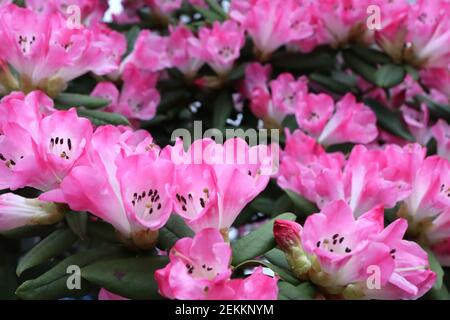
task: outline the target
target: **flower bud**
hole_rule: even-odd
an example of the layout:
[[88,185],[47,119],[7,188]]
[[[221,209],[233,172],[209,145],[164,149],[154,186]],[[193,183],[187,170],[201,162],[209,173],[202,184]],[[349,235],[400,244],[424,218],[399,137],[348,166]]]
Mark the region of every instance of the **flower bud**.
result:
[[44,225],[53,224],[61,220],[64,215],[64,211],[59,205],[50,202],[46,202],[36,199],[28,199],[12,193],[9,193],[0,195],[0,231],[6,231],[29,225]]
[[276,220],[274,224],[273,230],[275,239],[279,247],[284,251],[290,251],[294,247],[300,246],[301,226],[294,222],[287,220]]

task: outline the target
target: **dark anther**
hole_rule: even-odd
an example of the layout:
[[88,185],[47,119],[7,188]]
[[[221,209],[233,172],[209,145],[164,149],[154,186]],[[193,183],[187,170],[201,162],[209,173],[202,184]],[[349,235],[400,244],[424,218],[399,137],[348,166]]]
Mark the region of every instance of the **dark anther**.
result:
[[346,253],[350,253],[351,251],[351,249],[347,247],[345,250]]
[[339,234],[334,234],[332,238],[335,239],[339,237]]
[[68,142],[68,146],[70,152],[72,148],[72,146],[71,139],[69,137]]
[[159,203],[157,209],[160,210],[161,208],[161,203]]
[[316,245],[319,249],[321,242],[322,241],[318,241],[316,244]]

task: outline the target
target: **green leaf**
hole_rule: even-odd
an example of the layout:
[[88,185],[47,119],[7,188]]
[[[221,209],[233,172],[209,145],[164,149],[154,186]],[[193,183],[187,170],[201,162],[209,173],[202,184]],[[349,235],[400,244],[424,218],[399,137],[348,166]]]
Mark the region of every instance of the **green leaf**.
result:
[[213,127],[223,131],[226,125],[226,121],[230,116],[233,109],[233,100],[231,94],[225,90],[220,93],[214,103],[213,108],[214,106],[213,121]]
[[86,232],[87,234],[87,230],[88,214],[85,212],[76,212],[70,211],[65,214],[65,216],[67,223],[69,227],[81,240],[85,240],[87,237]]
[[18,284],[18,280],[15,271],[20,250],[20,241],[15,240],[7,239],[0,237],[0,300],[10,300],[17,299],[14,292]]
[[110,224],[100,221],[96,222],[92,222],[87,225],[87,234],[89,238],[92,238],[101,240],[107,242],[113,243],[117,243],[118,239],[116,231]]
[[360,75],[366,80],[372,83],[372,84],[376,84],[376,77],[375,79],[376,68],[366,62],[348,51],[344,51],[343,54],[344,59],[346,64],[355,72]]
[[450,122],[450,107],[449,105],[445,105],[432,101],[429,97],[425,96],[416,96],[417,100],[422,103],[425,103],[433,116],[437,118],[443,118],[447,120],[447,122]]
[[321,70],[326,72],[335,68],[336,61],[335,56],[328,52],[320,51],[315,51],[309,54],[289,53],[285,53],[274,55],[271,61],[274,67],[283,69],[284,70],[288,70],[291,72],[295,71],[299,72],[316,71]]
[[276,248],[275,248],[264,254],[264,256],[272,265],[277,268],[270,268],[281,277],[281,279],[297,286],[301,282],[291,273],[289,264],[286,259],[284,252]]
[[446,286],[444,285],[442,285],[440,289],[436,289],[433,287],[425,296],[426,299],[433,300],[450,300],[450,294]]
[[248,64],[249,63],[243,63],[241,64],[240,64],[236,67],[228,74],[227,79],[230,81],[236,81],[244,77],[246,68]]
[[309,75],[310,79],[316,82],[322,86],[326,89],[331,91],[335,93],[342,94],[352,91],[352,88],[344,84],[337,81],[331,77],[317,73],[313,73]]
[[227,19],[227,17],[228,17],[226,13],[219,4],[216,0],[205,0],[206,2],[212,10],[223,18],[223,20]]
[[364,46],[356,45],[351,47],[351,52],[354,54],[365,61],[370,63],[374,65],[381,64],[383,65],[391,62],[391,60],[389,56],[383,52],[366,47]]
[[403,123],[398,113],[395,113],[379,103],[378,101],[371,99],[367,99],[363,102],[372,109],[376,115],[378,125],[385,130],[395,135],[403,138],[409,141],[414,141],[414,137],[410,133]]
[[80,117],[84,117],[90,119],[93,124],[97,126],[109,124],[118,125],[130,125],[129,121],[123,116],[119,114],[94,110],[83,109],[79,108],[81,109],[77,109],[77,112]]
[[378,69],[375,74],[375,79],[376,83],[379,87],[386,88],[391,88],[403,82],[406,74],[404,68],[400,66],[393,64],[386,64]]
[[56,105],[60,106],[64,109],[68,109],[74,107],[78,107],[82,106],[88,109],[98,109],[107,106],[111,101],[104,99],[87,95],[78,94],[74,93],[61,93],[54,100]]
[[250,203],[250,207],[254,210],[252,211],[260,212],[265,214],[269,214],[272,212],[273,208],[273,202],[271,198],[258,197]]
[[250,260],[262,255],[275,247],[276,244],[273,235],[273,225],[275,220],[280,219],[295,221],[296,217],[293,213],[285,213],[276,217],[268,222],[258,229],[251,232],[247,235],[237,240],[232,243],[233,253],[233,265],[237,265],[247,260]]
[[225,20],[221,15],[212,10],[211,10],[196,6],[194,6],[195,10],[202,14],[206,21],[210,23],[212,23],[215,21],[221,21]]
[[164,227],[159,230],[159,235],[158,248],[165,250],[170,249],[175,243],[177,241],[182,238],[187,237],[193,237],[194,233],[185,223],[181,217],[177,215],[171,215],[170,219]]
[[28,226],[25,226],[10,230],[0,232],[0,235],[6,237],[6,238],[17,239],[35,237],[48,235],[47,234],[57,227],[54,226],[56,225],[32,225]]
[[52,258],[62,253],[71,247],[76,240],[77,240],[77,236],[68,228],[58,229],[42,240],[34,247],[29,251],[26,254],[20,261],[17,267],[16,272],[19,277],[24,271],[43,263]]
[[315,204],[306,199],[298,194],[290,190],[286,189],[284,190],[294,205],[295,207],[299,212],[300,213],[304,215],[309,215],[313,213],[316,213],[320,211]]
[[42,275],[35,279],[26,281],[20,285],[16,291],[16,295],[22,299],[59,299],[65,297],[81,297],[91,290],[90,285],[87,281],[81,281],[81,288],[72,290],[68,288],[67,284],[69,276],[74,275],[68,271],[69,266],[77,266],[81,268],[95,261],[110,257],[118,257],[126,255],[120,247],[102,246],[89,250],[84,250],[74,255],[67,258]]
[[280,294],[282,299],[295,300],[313,300],[316,293],[316,289],[311,283],[307,282],[300,284],[296,286],[284,281],[280,281],[278,285]]
[[272,270],[275,274],[279,276],[281,280],[286,281],[293,284],[298,285],[299,283],[298,279],[297,279],[287,270],[279,267],[269,262],[258,260],[248,260],[241,263],[234,268],[234,271],[240,268],[248,267],[246,268],[254,267],[263,266]]
[[114,259],[97,262],[83,268],[81,273],[84,278],[93,283],[114,293],[130,299],[162,299],[158,292],[158,286],[154,278],[155,271],[166,266],[168,262],[168,258],[163,256],[154,256],[152,257],[126,258],[122,259]]
[[419,81],[420,77],[419,71],[415,68],[409,65],[404,65],[404,70],[405,68],[406,73],[412,77],[414,81]]
[[428,254],[428,257],[431,270],[435,272],[436,274],[436,281],[433,286],[434,289],[439,290],[441,289],[443,285],[444,271],[442,267],[433,252],[428,248],[424,248]]
[[131,29],[127,31],[126,35],[127,43],[127,50],[123,57],[124,58],[130,54],[133,51],[136,40],[140,32],[140,28],[138,26],[134,25]]

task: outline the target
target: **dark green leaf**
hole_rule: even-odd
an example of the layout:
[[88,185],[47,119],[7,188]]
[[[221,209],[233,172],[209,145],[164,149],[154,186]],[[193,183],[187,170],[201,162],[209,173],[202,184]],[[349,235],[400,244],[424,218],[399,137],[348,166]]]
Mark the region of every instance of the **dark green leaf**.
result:
[[66,220],[69,227],[80,239],[84,240],[87,238],[86,234],[87,230],[88,214],[85,212],[74,212],[70,211],[72,212],[67,212],[65,215]]
[[371,99],[366,99],[365,104],[369,106],[373,110],[376,115],[378,125],[385,130],[395,135],[403,138],[409,141],[414,141],[414,137],[410,133],[403,123],[398,113],[395,113],[379,103],[378,101]]
[[92,222],[87,225],[87,234],[89,238],[98,239],[103,241],[115,243],[119,241],[118,240],[117,234],[115,230],[110,224],[104,222],[98,221],[100,222]]
[[433,287],[425,296],[426,299],[433,300],[450,300],[450,294],[446,286],[444,285],[442,285],[440,289],[436,289]]
[[60,93],[55,99],[55,104],[66,109],[74,107],[78,107],[82,106],[88,109],[98,109],[107,106],[111,101],[100,98],[87,95],[78,94],[74,93]]
[[218,0],[205,0],[206,2],[212,10],[223,18],[224,21],[227,17],[228,17],[226,13],[222,8],[217,1]]
[[275,247],[276,244],[273,235],[273,225],[275,220],[280,219],[295,221],[296,217],[293,213],[285,213],[280,215],[268,222],[258,229],[253,231],[247,235],[237,240],[232,243],[233,253],[233,265],[237,265],[247,260],[250,260],[262,255]]
[[202,14],[206,21],[210,22],[208,23],[212,23],[215,21],[223,21],[224,19],[221,15],[212,10],[203,8],[202,7],[194,6],[195,10]]
[[56,228],[55,225],[31,225],[29,226],[25,226],[10,230],[0,232],[0,236],[1,235],[7,238],[16,239],[27,238],[47,235],[50,232]]
[[236,81],[244,77],[246,68],[248,64],[246,63],[242,63],[236,67],[228,74],[227,79],[230,81]]
[[117,125],[130,125],[129,121],[123,116],[119,114],[94,110],[91,110],[79,108],[77,112],[80,117],[85,117],[92,121],[93,124],[97,126],[110,124]]
[[127,31],[126,35],[127,43],[127,50],[123,57],[123,58],[127,56],[133,51],[136,40],[140,32],[140,28],[138,26],[134,25],[131,29]]
[[313,300],[316,293],[316,289],[311,283],[307,282],[295,286],[289,283],[284,281],[280,281],[278,285],[280,291],[281,299],[285,298],[289,300]]
[[309,215],[313,213],[316,213],[320,211],[315,204],[306,199],[298,194],[290,190],[286,189],[284,190],[294,205],[298,212],[304,215]]
[[322,86],[326,89],[331,91],[335,93],[342,94],[352,91],[352,88],[344,84],[337,81],[331,77],[329,76],[323,75],[319,73],[313,73],[309,75],[310,79],[316,82]]
[[375,75],[375,79],[376,83],[379,87],[386,88],[390,88],[394,87],[403,82],[406,74],[404,68],[400,66],[393,64],[386,64],[381,67],[376,71]]
[[280,68],[284,70],[305,72],[310,71],[317,71],[319,70],[328,71],[335,68],[336,61],[334,56],[328,52],[313,52],[309,54],[288,53],[284,53],[276,55],[275,54],[272,60],[272,64],[277,68]]
[[74,255],[67,258],[45,273],[37,278],[23,282],[16,291],[16,295],[22,299],[59,299],[65,297],[79,297],[85,295],[90,289],[89,283],[86,281],[81,281],[81,288],[72,290],[68,288],[67,283],[68,277],[74,275],[67,271],[70,266],[77,266],[81,268],[95,261],[110,257],[119,257],[125,255],[123,250],[119,247],[105,246],[100,247],[88,250],[84,250]]
[[51,258],[56,256],[62,253],[72,246],[77,239],[77,236],[69,229],[65,228],[63,229],[59,229],[55,231],[47,237],[42,240],[25,255],[20,261],[17,267],[16,272],[19,277],[24,271],[36,266],[40,264],[45,262]]
[[346,64],[355,72],[360,75],[366,80],[373,84],[377,83],[375,78],[376,68],[369,64],[364,61],[363,60],[347,51],[344,51],[343,56]]
[[436,281],[433,286],[434,289],[439,290],[440,290],[443,285],[444,270],[443,269],[433,252],[429,249],[425,248],[428,254],[429,263],[430,265],[430,269],[436,273]]
[[223,131],[226,125],[226,121],[230,116],[233,109],[233,100],[231,94],[225,90],[220,93],[214,103],[213,108],[214,106],[213,123],[213,127]]
[[278,274],[281,278],[283,280],[295,285],[299,285],[299,280],[291,273],[290,268],[285,256],[284,252],[276,248],[275,248],[264,254],[264,256],[272,265],[276,267],[276,269],[272,268],[272,270]]
[[421,103],[425,103],[429,109],[431,114],[435,117],[438,118],[443,118],[450,122],[450,105],[445,105],[432,101],[429,97],[425,96],[417,96],[417,98]]
[[182,238],[187,237],[194,237],[194,232],[186,225],[181,217],[177,215],[172,215],[167,223],[159,232],[159,237],[158,248],[166,250],[170,249],[175,243],[177,241]]
[[164,267],[168,262],[168,258],[163,256],[152,256],[154,257],[135,258],[113,259],[94,263],[83,268],[81,273],[84,278],[91,282],[116,294],[132,299],[162,299],[158,292],[158,287],[154,277],[155,271]]
[[356,46],[352,46],[351,50],[353,54],[354,54],[365,61],[370,63],[374,65],[380,64],[384,65],[390,63],[391,61],[390,57],[383,52],[366,47],[365,46],[355,45]]

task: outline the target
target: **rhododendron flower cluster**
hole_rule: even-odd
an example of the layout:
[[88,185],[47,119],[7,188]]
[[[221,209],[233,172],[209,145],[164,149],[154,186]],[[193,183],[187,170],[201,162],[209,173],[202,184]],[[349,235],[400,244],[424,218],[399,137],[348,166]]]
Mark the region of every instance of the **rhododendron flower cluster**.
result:
[[130,1],[82,0],[0,1],[0,238],[0,297],[27,299],[170,300],[294,300],[298,299],[369,300],[449,299],[450,252],[450,0],[320,0],[142,0]]

